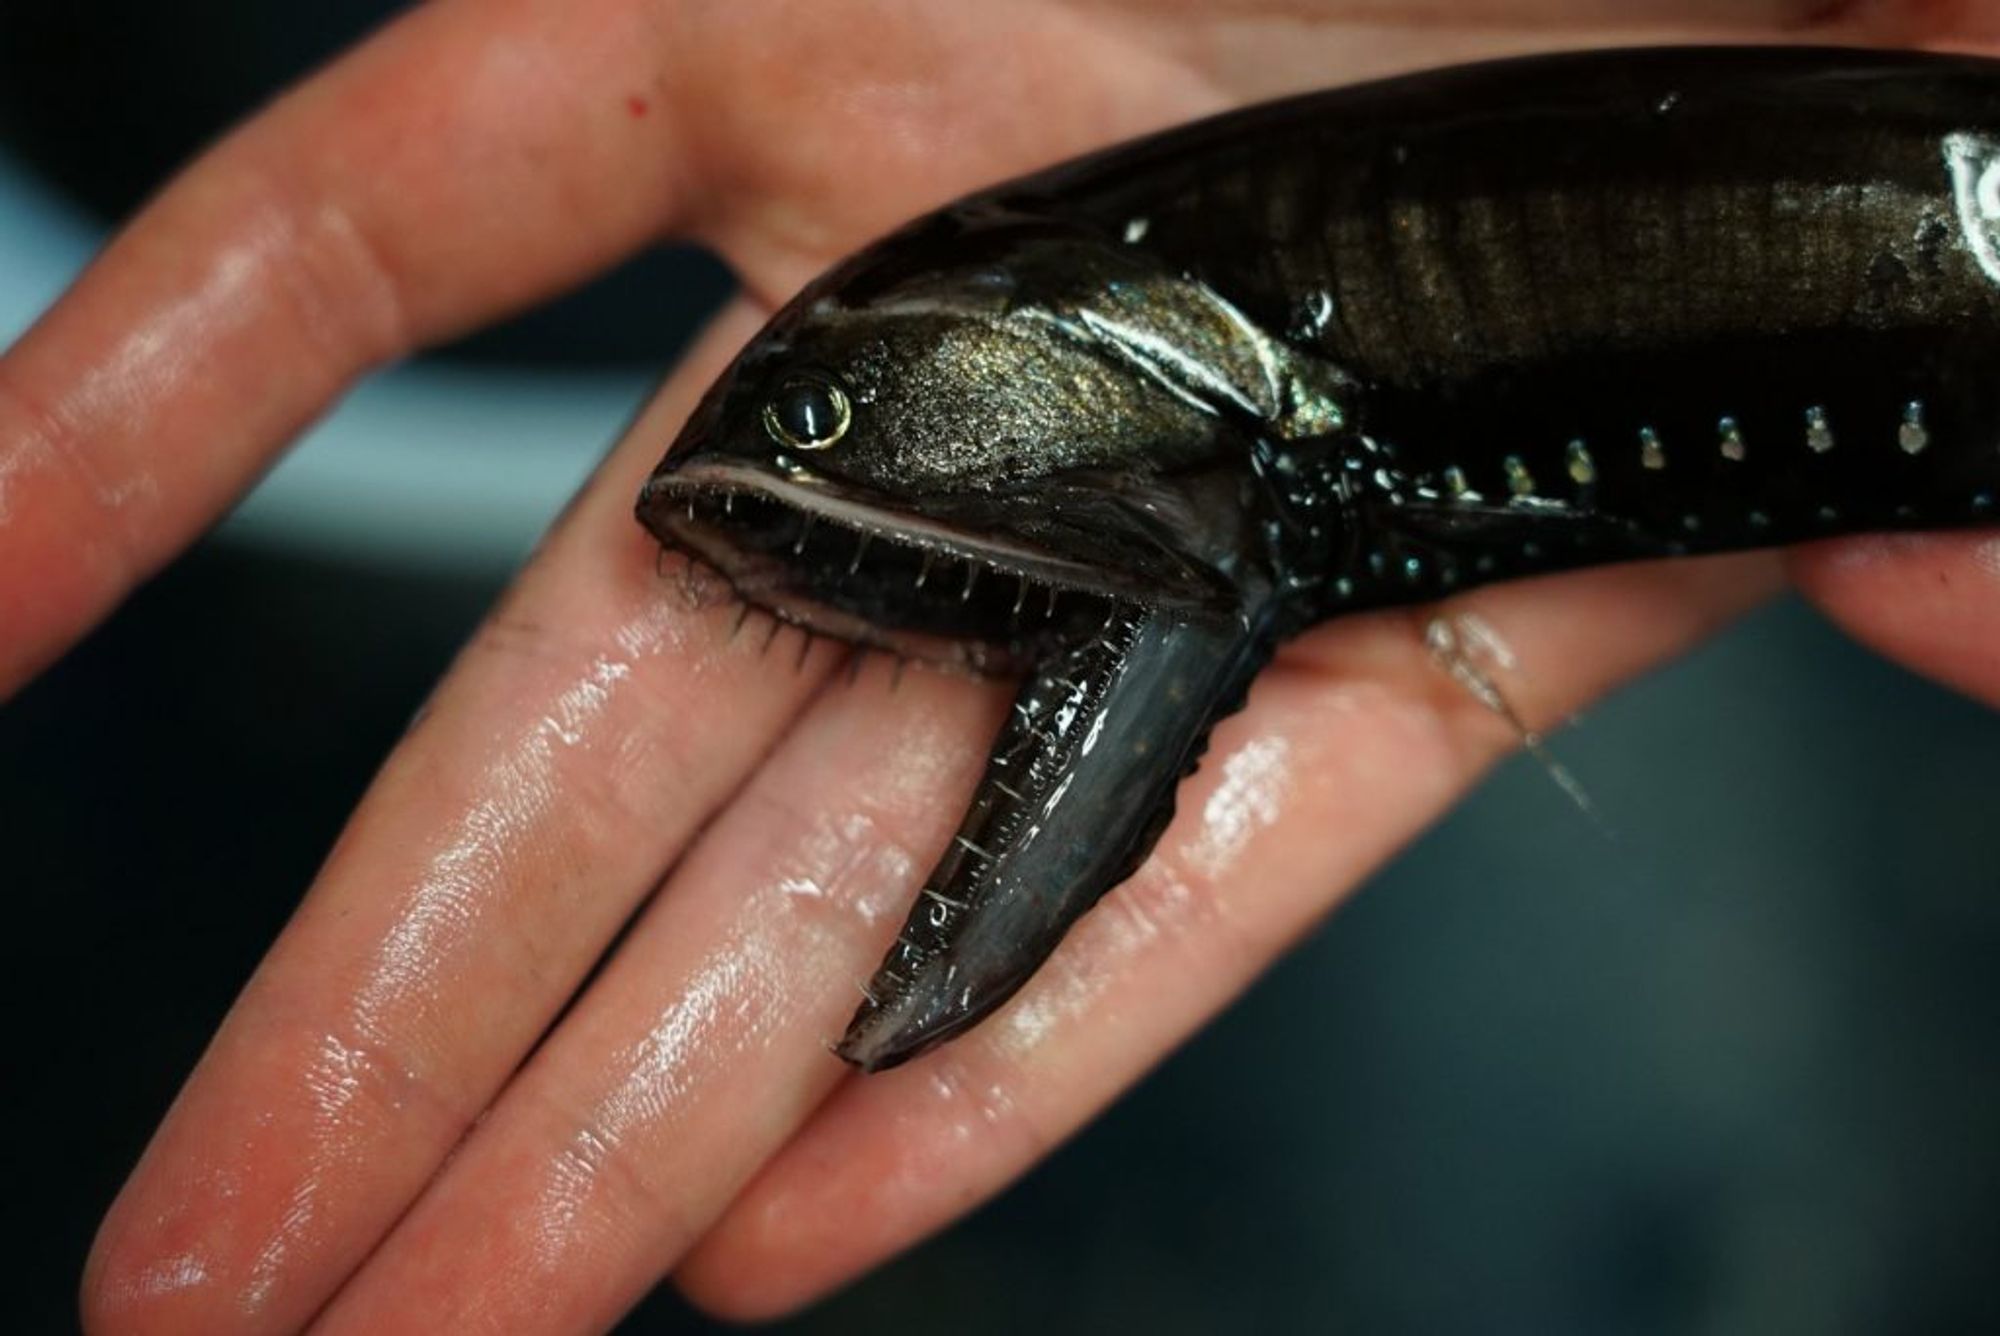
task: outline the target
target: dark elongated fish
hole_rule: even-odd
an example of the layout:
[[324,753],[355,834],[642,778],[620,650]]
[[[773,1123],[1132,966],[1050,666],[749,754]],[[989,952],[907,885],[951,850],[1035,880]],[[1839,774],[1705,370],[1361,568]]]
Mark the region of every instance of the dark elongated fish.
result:
[[749,602],[821,633],[1025,680],[959,834],[928,882],[839,1051],[867,1069],[891,1066],[969,1027],[1016,991],[1079,916],[1145,858],[1170,814],[1176,785],[1282,637],[1349,610],[1415,603],[1484,582],[1595,563],[1756,547],[1846,532],[1984,523],[2000,491],[2000,63],[1916,54],[1734,48],[1601,53],[1467,67],[1269,104],[1182,128],[1004,185],[919,220],[830,271],[779,312],[705,398],[639,499],[639,518],[663,542],[717,568]]

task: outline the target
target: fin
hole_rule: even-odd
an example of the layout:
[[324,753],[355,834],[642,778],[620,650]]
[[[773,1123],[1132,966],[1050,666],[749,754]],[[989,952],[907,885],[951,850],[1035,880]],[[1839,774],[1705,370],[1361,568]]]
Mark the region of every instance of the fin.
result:
[[1516,667],[1512,653],[1483,620],[1471,614],[1432,617],[1425,630],[1425,640],[1435,663],[1514,731],[1524,751],[1541,766],[1550,779],[1606,840],[1615,840],[1616,834],[1579,778],[1549,750],[1545,734],[1529,727],[1487,667],[1489,663],[1506,672]]
[[1044,661],[1022,687],[961,828],[933,873],[835,1052],[869,1072],[897,1065],[970,1027],[1009,999],[1053,950],[1072,924],[1144,860],[1172,815],[1176,785],[1193,768],[1215,720],[1239,707],[1252,677],[1268,656],[1270,639],[1261,624],[1162,609],[1117,612],[1099,637]]
[[1369,505],[1370,522],[1405,538],[1447,549],[1458,546],[1500,547],[1523,542],[1544,541],[1563,547],[1589,549],[1602,561],[1614,556],[1635,558],[1673,554],[1670,546],[1630,521],[1599,510],[1558,503],[1405,502]]

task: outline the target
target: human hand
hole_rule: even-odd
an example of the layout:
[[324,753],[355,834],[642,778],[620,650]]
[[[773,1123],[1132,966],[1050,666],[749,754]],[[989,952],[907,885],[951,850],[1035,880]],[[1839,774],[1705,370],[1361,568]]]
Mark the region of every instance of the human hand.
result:
[[[691,613],[660,583],[629,503],[684,409],[769,303],[879,228],[970,186],[1136,131],[1293,88],[1506,51],[1605,41],[1779,34],[1784,5],[1750,23],[1739,6],[1657,3],[1652,28],[1604,0],[1481,5],[1535,16],[1526,26],[1396,27],[1325,4],[1294,28],[1261,7],[1220,16],[1023,4],[1001,11],[886,4],[868,25],[817,6],[448,0],[419,11],[240,130],[152,206],[0,368],[0,572],[0,682],[11,688],[210,519],[285,439],[363,368],[558,288],[659,234],[699,235],[732,259],[750,290],[607,461],[392,757],[296,919],[251,983],[107,1222],[87,1283],[86,1313],[97,1329],[286,1330],[327,1306],[323,1324],[568,1330],[605,1325],[670,1267],[701,1302],[748,1315],[803,1301],[943,1222],[1015,1176],[1227,999],[1513,740],[1502,725],[1435,671],[1405,617],[1361,618],[1296,641],[1224,728],[1151,866],[1086,919],[1026,994],[980,1031],[904,1070],[856,1082],[825,1053],[969,787],[1000,704],[993,691],[914,673],[890,696],[875,665],[854,690],[825,690],[837,652],[759,654],[760,635],[728,640],[729,612]],[[1587,574],[1466,597],[1521,656],[1511,695],[1531,721],[1547,721],[1710,628],[1769,586],[1775,562],[1755,559]],[[1809,588],[1849,623],[1912,664],[2000,700],[2000,676],[1971,629],[1995,610],[1989,545],[1974,537],[1845,543],[1798,560]],[[1941,35],[1896,26],[1907,9],[1858,16],[1846,32],[1891,41]],[[611,938],[672,865],[671,877],[614,949]],[[546,1035],[606,948],[612,957]]]

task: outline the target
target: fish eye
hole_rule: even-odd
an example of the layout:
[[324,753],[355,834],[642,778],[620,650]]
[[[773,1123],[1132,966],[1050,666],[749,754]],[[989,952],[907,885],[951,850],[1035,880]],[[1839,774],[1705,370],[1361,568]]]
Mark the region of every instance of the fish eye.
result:
[[836,443],[848,430],[853,415],[849,398],[839,387],[823,379],[799,376],[784,381],[765,405],[763,416],[767,432],[780,444],[794,449],[815,450],[825,449]]

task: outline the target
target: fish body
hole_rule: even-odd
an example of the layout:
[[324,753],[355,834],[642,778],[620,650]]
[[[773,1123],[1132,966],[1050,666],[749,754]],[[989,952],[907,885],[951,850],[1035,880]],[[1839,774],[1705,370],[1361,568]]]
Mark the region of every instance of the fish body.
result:
[[977,1022],[1024,982],[1075,919],[1143,860],[1172,810],[1173,789],[1281,639],[1346,611],[1421,602],[1493,580],[1604,562],[1750,548],[1851,532],[1991,523],[2000,489],[2000,63],[1957,57],[1796,49],[1698,49],[1571,54],[1447,70],[1257,106],[1122,146],[986,191],[916,221],[832,269],[775,316],[709,393],[639,499],[639,519],[664,542],[716,567],[749,602],[821,632],[979,671],[1022,673],[1023,687],[958,836],[932,875],[840,1049],[864,1068],[891,1066]]

